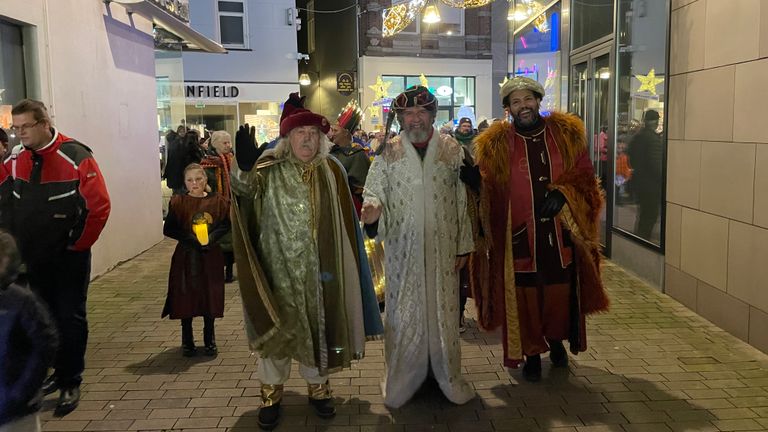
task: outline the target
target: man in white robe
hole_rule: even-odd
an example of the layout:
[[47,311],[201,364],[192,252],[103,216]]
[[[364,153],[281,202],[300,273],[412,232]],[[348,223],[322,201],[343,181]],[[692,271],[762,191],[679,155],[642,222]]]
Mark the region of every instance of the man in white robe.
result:
[[463,158],[460,144],[448,135],[442,135],[432,127],[438,106],[435,97],[424,87],[416,86],[408,89],[394,100],[392,106],[403,131],[399,136],[381,146],[371,166],[365,186],[362,218],[370,237],[378,236],[384,241],[386,253],[385,378],[382,384],[385,405],[394,408],[402,406],[413,396],[431,372],[447,398],[457,404],[464,404],[475,396],[475,390],[462,378],[459,333],[459,317],[458,270],[464,266],[474,247],[465,186],[459,179],[459,171]]

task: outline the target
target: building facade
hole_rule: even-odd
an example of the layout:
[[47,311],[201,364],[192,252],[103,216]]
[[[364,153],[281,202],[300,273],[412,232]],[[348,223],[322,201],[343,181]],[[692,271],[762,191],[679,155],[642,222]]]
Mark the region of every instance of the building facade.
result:
[[0,76],[0,125],[5,128],[10,127],[10,107],[24,97],[39,99],[47,105],[55,126],[65,134],[78,139],[90,147],[102,170],[112,199],[112,212],[107,226],[94,248],[92,273],[94,277],[147,249],[162,239],[159,167],[156,133],[156,110],[152,22],[140,16],[129,17],[123,6],[87,0],[6,0],[0,3],[0,53],[3,59]]
[[[437,126],[450,121],[457,122],[460,117],[471,117],[477,125],[478,119],[492,117],[497,89],[492,79],[493,73],[491,44],[491,5],[470,9],[453,8],[437,1],[441,21],[431,24],[424,23],[420,15],[401,32],[389,37],[383,34],[383,11],[402,1],[388,0],[364,0],[359,3],[361,9],[358,32],[360,52],[358,71],[361,106],[367,108],[363,129],[371,130],[383,128],[386,115],[387,99],[395,96],[411,85],[422,84],[424,80],[438,98]],[[380,78],[387,90],[378,93],[370,87],[377,84]]]
[[665,290],[674,298],[729,332],[768,353],[768,292],[765,288],[768,253],[768,194],[768,133],[763,123],[768,115],[768,15],[768,3],[758,0],[724,2],[713,0],[674,0],[672,4],[672,28],[670,42],[669,129],[669,150],[667,175],[666,254]]
[[[239,125],[247,123],[257,128],[257,142],[265,142],[277,137],[282,103],[286,100],[289,93],[298,91],[298,60],[297,35],[298,23],[294,0],[192,0],[190,4],[190,26],[203,35],[219,43],[227,50],[226,54],[203,52],[183,51],[180,56],[170,53],[164,58],[158,58],[158,103],[162,114],[164,105],[168,107],[159,124],[161,130],[174,129],[181,123],[199,130],[227,130],[233,135]],[[171,89],[161,93],[160,88]]]

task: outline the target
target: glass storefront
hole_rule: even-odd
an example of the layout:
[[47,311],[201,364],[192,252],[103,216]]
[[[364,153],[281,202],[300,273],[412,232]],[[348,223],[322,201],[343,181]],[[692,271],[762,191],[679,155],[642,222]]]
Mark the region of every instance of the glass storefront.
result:
[[[614,8],[614,0],[571,0],[571,13],[572,17],[571,30],[572,49],[574,50],[605,37],[613,34]],[[664,0],[653,0],[651,1],[634,2],[637,3],[664,3]]]
[[546,93],[541,105],[542,111],[546,112],[559,109],[561,105],[561,84],[560,80],[561,66],[560,26],[561,18],[561,4],[557,3],[544,12],[540,2],[521,0],[516,0],[515,13],[509,17],[514,26],[524,25],[524,27],[514,29],[510,34],[510,44],[513,48],[513,55],[514,63],[511,67],[510,76],[525,76],[536,80],[542,84]]
[[666,139],[664,126],[667,70],[667,46],[669,10],[669,1],[647,1],[619,0],[618,5],[616,115],[616,139],[614,167],[614,192],[613,223],[614,227],[656,246],[661,246],[664,193],[664,157],[666,146]]
[[[476,82],[475,77],[467,76],[426,76],[429,90],[435,95],[438,101],[438,111],[434,126],[439,127],[449,121],[457,122],[460,117],[468,117],[472,119],[474,125],[478,124],[475,117],[475,88]],[[410,86],[421,85],[421,78],[417,75],[383,75],[381,80],[392,83],[388,89],[388,95],[397,95]]]
[[268,142],[279,136],[279,120],[281,109],[280,104],[276,102],[234,102],[226,104],[188,101],[186,107],[187,119],[187,126],[201,132],[208,131],[224,130],[230,133],[233,137],[239,126],[246,123],[256,128],[256,143]]

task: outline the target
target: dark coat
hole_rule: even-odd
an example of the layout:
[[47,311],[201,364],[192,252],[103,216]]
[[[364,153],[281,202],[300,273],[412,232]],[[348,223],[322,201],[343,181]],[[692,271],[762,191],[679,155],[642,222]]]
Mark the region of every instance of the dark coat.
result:
[[35,412],[39,409],[42,398],[40,391],[48,369],[53,363],[57,346],[57,335],[46,308],[30,290],[15,284],[0,289],[0,425]]
[[[209,195],[203,198],[197,198],[186,195],[175,195],[171,200],[168,214],[164,226],[164,235],[179,241],[172,257],[168,286],[168,293],[162,316],[169,315],[171,319],[181,319],[202,316],[218,318],[223,317],[224,301],[224,258],[218,242],[230,229],[229,212],[229,202],[219,195]],[[205,212],[213,219],[208,223],[209,245],[205,247],[200,245],[192,231],[192,221],[195,216]]]

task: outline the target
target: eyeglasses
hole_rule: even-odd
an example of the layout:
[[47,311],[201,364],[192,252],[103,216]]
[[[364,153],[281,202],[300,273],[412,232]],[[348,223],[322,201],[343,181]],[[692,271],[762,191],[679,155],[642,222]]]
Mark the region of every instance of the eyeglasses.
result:
[[40,121],[36,121],[36,122],[30,124],[26,124],[19,126],[11,126],[10,129],[15,133],[22,133],[25,131],[30,129],[40,123]]

